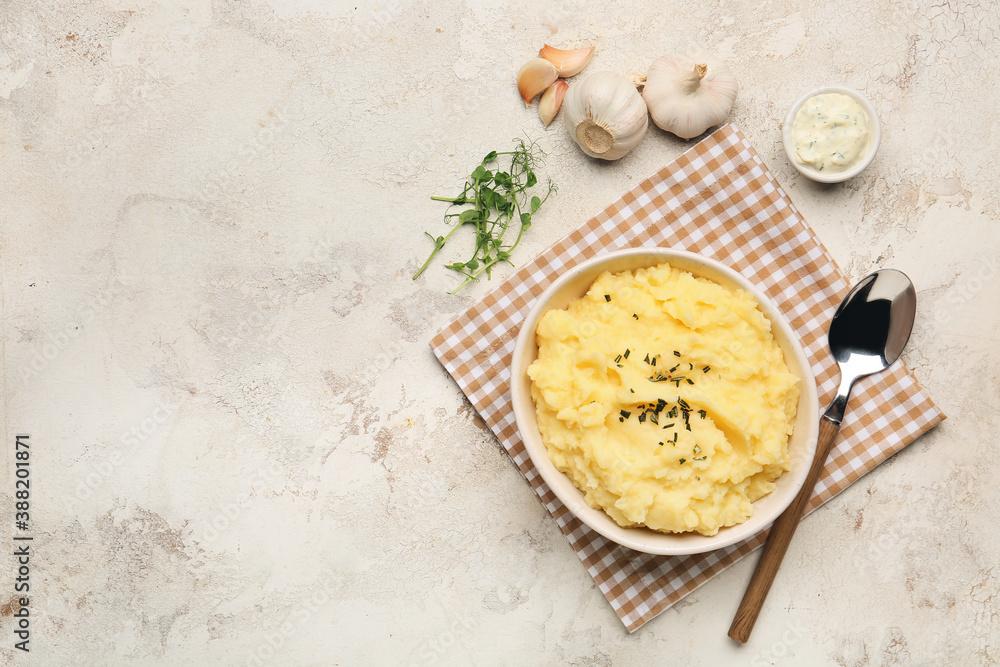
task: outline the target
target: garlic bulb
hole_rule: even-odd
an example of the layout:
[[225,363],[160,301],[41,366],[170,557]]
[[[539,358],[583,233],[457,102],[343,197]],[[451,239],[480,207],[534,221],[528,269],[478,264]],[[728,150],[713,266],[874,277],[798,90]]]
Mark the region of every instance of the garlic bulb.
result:
[[639,143],[649,126],[646,105],[633,84],[623,76],[612,72],[596,72],[584,76],[570,86],[563,102],[565,122],[572,136],[587,155],[607,160],[620,159]]
[[685,53],[661,57],[652,64],[646,78],[643,96],[655,125],[686,140],[701,134],[708,128],[724,121],[729,114],[738,92],[738,84],[727,65],[706,50],[694,47]]

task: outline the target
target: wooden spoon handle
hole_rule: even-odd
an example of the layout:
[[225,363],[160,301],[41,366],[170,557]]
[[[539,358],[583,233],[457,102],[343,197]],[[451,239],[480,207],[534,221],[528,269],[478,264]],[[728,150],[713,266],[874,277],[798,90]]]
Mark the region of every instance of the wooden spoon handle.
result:
[[771,528],[764,549],[735,616],[728,634],[734,640],[744,643],[748,640],[776,574],[825,464],[840,425],[821,417],[816,455],[802,488],[789,507],[776,519]]

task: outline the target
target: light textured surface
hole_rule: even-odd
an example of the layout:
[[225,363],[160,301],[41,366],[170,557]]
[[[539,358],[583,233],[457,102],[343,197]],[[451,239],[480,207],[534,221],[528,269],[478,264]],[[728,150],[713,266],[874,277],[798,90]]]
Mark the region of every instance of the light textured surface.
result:
[[[684,2],[654,14],[642,3],[591,8],[577,2],[327,4],[305,0],[228,3],[100,0],[88,3],[7,3],[0,11],[0,208],[5,477],[15,432],[33,435],[33,664],[457,664],[632,664],[672,658],[680,663],[787,664],[990,664],[1000,661],[998,532],[1000,403],[1000,198],[996,176],[1000,12],[993,3],[871,2],[860,8],[786,0],[744,5]],[[727,60],[743,85],[732,116],[851,279],[885,264],[908,272],[918,286],[919,321],[904,358],[950,419],[816,513],[800,529],[749,646],[736,647],[724,636],[752,566],[752,559],[726,572],[629,637],[544,510],[426,346],[431,334],[491,285],[447,297],[455,280],[438,266],[410,282],[443,211],[427,194],[448,194],[482,154],[526,132],[550,152],[547,172],[560,187],[513,258],[523,263],[682,151],[685,144],[653,128],[636,151],[612,166],[584,159],[557,120],[546,132],[515,95],[515,69],[546,40],[562,45],[598,43],[589,70],[640,71],[676,45],[701,42]],[[874,100],[883,122],[883,145],[871,168],[845,185],[819,186],[799,178],[782,153],[779,126],[786,108],[804,91],[831,82],[860,88]],[[0,657],[16,665],[9,618],[3,617]],[[3,603],[12,594],[10,559],[1,574]],[[4,517],[14,513],[10,481],[3,488]]]

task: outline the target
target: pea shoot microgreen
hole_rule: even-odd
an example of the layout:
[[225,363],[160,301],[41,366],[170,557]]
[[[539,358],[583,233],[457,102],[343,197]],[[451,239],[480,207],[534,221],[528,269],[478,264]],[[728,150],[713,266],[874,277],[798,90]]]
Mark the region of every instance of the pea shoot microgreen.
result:
[[[431,254],[413,277],[415,279],[424,271],[450,238],[460,228],[470,224],[475,229],[476,245],[471,259],[444,266],[465,276],[464,281],[450,293],[455,293],[484,273],[490,279],[493,266],[499,262],[510,262],[510,254],[520,242],[523,234],[530,228],[533,216],[555,189],[550,180],[540,185],[535,170],[543,164],[544,153],[535,142],[528,143],[519,138],[515,150],[504,152],[490,151],[466,180],[462,192],[456,197],[432,196],[431,200],[447,202],[453,206],[473,206],[460,211],[445,213],[445,221],[455,227],[445,235],[435,237],[428,233],[435,244]],[[512,223],[518,233],[512,242],[504,242]],[[533,194],[535,186],[544,192],[544,197]],[[500,168],[509,162],[506,172]]]

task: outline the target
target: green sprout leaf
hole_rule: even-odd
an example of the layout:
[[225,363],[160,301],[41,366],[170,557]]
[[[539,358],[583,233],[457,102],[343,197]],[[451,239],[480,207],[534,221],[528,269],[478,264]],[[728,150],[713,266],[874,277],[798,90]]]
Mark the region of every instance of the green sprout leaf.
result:
[[[453,225],[451,231],[442,236],[427,235],[434,243],[434,248],[427,259],[414,275],[414,279],[419,277],[458,229],[470,225],[475,231],[475,247],[471,259],[444,265],[465,277],[453,293],[485,273],[489,279],[493,265],[499,262],[510,262],[511,253],[519,244],[524,233],[532,225],[532,217],[555,190],[550,180],[545,183],[539,195],[528,191],[539,184],[535,169],[543,164],[544,152],[534,143],[518,139],[513,150],[504,152],[492,151],[487,154],[466,180],[460,194],[454,197],[432,196],[431,200],[447,202],[451,207],[472,206],[457,212],[445,212],[444,221]],[[520,222],[510,234],[515,235],[512,241],[507,233],[513,221]],[[486,166],[495,162],[499,168],[495,173]]]

